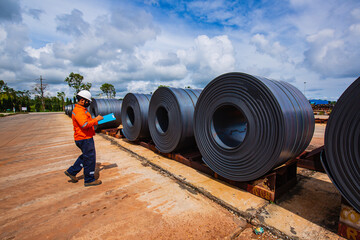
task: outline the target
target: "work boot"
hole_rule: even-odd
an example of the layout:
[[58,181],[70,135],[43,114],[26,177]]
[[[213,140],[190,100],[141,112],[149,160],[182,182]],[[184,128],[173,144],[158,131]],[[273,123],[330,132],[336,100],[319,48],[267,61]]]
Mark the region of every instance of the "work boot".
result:
[[78,181],[77,177],[72,175],[67,172],[67,170],[64,172],[66,176],[68,176],[71,180],[73,182],[78,182]]
[[88,183],[84,183],[85,188],[86,187],[90,186],[94,186],[102,184],[102,181],[100,180],[95,180],[92,182]]

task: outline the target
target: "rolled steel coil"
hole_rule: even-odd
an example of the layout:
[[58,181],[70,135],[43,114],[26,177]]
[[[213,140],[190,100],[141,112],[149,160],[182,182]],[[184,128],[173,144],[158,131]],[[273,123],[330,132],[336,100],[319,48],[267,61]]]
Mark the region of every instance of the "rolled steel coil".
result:
[[196,146],[193,128],[193,116],[197,100],[202,90],[190,89],[185,89],[164,87],[160,87],[155,91],[150,100],[148,120],[149,128],[151,137],[155,144],[156,148],[162,152],[167,153],[187,147]]
[[66,105],[65,108],[65,114],[69,116],[69,113],[68,115],[69,111],[69,106],[71,105]]
[[235,73],[222,74],[209,83],[201,93],[196,106],[194,118],[194,127],[196,142],[206,164],[214,171],[225,178],[236,181],[249,181],[259,178],[275,167],[296,156],[303,152],[310,142],[314,131],[314,118],[312,109],[307,99],[297,88],[285,82],[271,80],[242,73]]
[[99,115],[104,116],[113,112],[116,119],[117,120],[94,126],[95,131],[100,131],[101,129],[116,128],[121,124],[121,112],[122,100],[114,99],[92,99],[92,101],[89,107],[92,118],[94,118]]
[[329,177],[345,199],[360,213],[360,76],[350,85],[340,97],[332,111],[328,120],[325,132],[325,158],[323,155],[322,162],[325,170]]
[[64,112],[67,116],[68,114],[68,106],[70,105],[66,105],[64,109],[65,111]]
[[145,94],[127,93],[123,100],[121,112],[121,116],[123,127],[123,133],[126,138],[131,141],[134,141],[145,138],[149,138],[150,136],[148,124],[148,114],[149,104],[151,96],[150,94]]
[[69,116],[70,117],[72,117],[72,112],[74,108],[75,104],[68,104],[70,105],[66,105],[65,108],[65,114]]

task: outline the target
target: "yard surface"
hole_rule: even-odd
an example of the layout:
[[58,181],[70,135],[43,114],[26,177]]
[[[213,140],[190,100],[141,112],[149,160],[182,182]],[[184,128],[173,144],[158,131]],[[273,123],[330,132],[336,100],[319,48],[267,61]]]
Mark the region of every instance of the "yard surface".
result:
[[[17,115],[0,118],[0,239],[228,239],[232,238],[241,239],[259,238],[252,232],[252,227],[242,218],[235,215],[197,192],[185,187],[175,180],[143,165],[139,159],[111,144],[111,142],[98,135],[94,136],[97,153],[97,169],[104,184],[92,187],[84,187],[82,179],[73,184],[63,173],[76,159],[80,153],[73,140],[72,121],[62,113],[39,113]],[[277,239],[267,232],[260,238],[267,239]]]

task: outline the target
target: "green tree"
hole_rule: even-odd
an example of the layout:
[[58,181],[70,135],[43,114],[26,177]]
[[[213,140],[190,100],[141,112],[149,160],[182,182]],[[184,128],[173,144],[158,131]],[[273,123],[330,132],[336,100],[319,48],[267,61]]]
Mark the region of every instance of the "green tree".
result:
[[65,99],[65,93],[63,92],[57,92],[57,96],[61,102],[62,110],[63,112],[65,109],[65,103],[64,105]]
[[115,88],[112,84],[104,83],[100,88],[105,95],[106,93],[107,98],[114,98],[116,94],[116,92]]
[[35,104],[35,111],[40,112],[42,107],[42,105],[41,100],[39,96],[35,96],[34,104],[35,102],[34,106]]
[[72,102],[71,99],[67,98],[66,99],[65,105],[69,105],[73,103]]
[[81,75],[80,74],[71,72],[69,75],[64,81],[68,83],[68,85],[74,89],[75,91],[74,95],[75,95],[82,90],[91,90],[89,89],[93,86],[92,85],[91,83],[83,83],[83,81],[84,77]]
[[4,89],[5,93],[7,100],[7,104],[6,104],[7,109],[12,109],[16,108],[17,104],[17,98],[16,91],[12,88],[8,87],[6,84],[3,87],[3,91]]
[[4,87],[8,86],[7,85],[3,80],[0,80],[0,92],[3,92]]
[[3,93],[3,89],[5,85],[6,87],[6,83],[2,80],[0,80],[0,111],[6,111],[5,104],[6,100],[5,99],[5,94]]
[[30,111],[30,93],[27,89],[26,91],[16,91],[17,101],[18,110],[20,111],[22,108],[23,107],[27,107],[27,111]]

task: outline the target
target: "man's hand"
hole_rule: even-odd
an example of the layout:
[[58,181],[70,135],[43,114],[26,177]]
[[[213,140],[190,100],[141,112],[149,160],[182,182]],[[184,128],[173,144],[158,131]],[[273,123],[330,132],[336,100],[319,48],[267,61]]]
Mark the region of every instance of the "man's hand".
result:
[[98,115],[95,119],[98,121],[102,120],[104,118],[100,115]]

